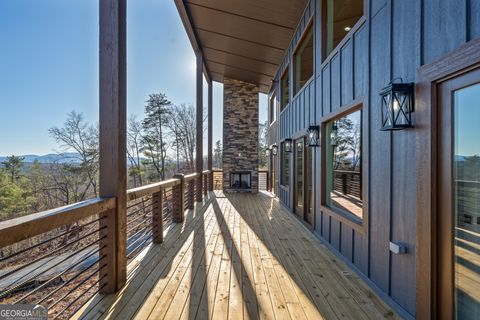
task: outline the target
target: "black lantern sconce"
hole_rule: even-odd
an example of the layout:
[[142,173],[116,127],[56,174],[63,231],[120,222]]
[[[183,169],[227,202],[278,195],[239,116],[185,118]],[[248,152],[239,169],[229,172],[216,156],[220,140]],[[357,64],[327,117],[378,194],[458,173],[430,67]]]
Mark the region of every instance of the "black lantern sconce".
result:
[[276,156],[278,151],[278,149],[277,145],[273,144],[275,145],[272,145],[271,150],[272,155]]
[[307,132],[308,146],[311,147],[315,147],[319,146],[320,136],[320,129],[318,125],[310,125]]
[[284,148],[285,152],[291,153],[292,151],[292,139],[288,138],[284,140]]
[[330,135],[330,144],[332,147],[336,147],[338,144],[338,128],[336,123],[333,123],[332,128]]
[[401,130],[406,128],[413,127],[412,120],[412,113],[414,110],[414,83],[390,83],[387,87],[383,88],[380,94],[381,98],[382,120],[382,126],[381,130],[388,131],[397,130]]

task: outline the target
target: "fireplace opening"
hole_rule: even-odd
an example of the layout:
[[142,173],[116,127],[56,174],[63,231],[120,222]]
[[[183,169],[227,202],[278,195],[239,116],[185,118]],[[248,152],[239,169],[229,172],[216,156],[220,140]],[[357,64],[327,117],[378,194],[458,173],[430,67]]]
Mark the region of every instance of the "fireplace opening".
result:
[[251,172],[232,172],[230,182],[231,180],[231,188],[234,189],[251,189]]

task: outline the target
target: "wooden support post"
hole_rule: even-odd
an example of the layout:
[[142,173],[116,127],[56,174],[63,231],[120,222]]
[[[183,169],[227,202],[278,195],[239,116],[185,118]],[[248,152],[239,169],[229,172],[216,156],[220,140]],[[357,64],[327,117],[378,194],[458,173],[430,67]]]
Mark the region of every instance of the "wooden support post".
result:
[[188,209],[194,209],[195,197],[195,179],[194,181],[193,179],[188,181]]
[[208,174],[204,174],[203,183],[203,195],[206,196],[208,191],[208,180],[209,182]]
[[173,222],[180,223],[184,222],[184,213],[185,209],[184,204],[184,191],[185,193],[184,174],[175,174],[173,177],[180,180],[180,184],[172,188],[172,203],[173,201],[172,210],[172,218]]
[[163,217],[164,203],[163,190],[152,195],[152,219],[153,227],[152,225],[153,233],[153,243],[159,244],[163,242]]
[[213,176],[212,172],[213,166],[213,129],[212,125],[213,121],[213,85],[211,80],[208,84],[208,162],[208,169],[211,174],[207,175],[208,181],[208,190],[213,192]]
[[200,174],[197,179],[196,188],[196,201],[200,203],[203,199],[202,191],[203,165],[203,53],[199,50],[196,54],[196,172]]
[[116,208],[105,213],[106,218],[100,220],[101,231],[100,236],[101,255],[105,256],[106,267],[100,271],[102,293],[112,293],[120,289],[126,283],[126,269],[127,265],[126,248],[126,143],[126,0],[101,0],[99,10],[100,31],[99,40],[99,77],[99,104],[100,108],[99,117],[99,147],[100,197],[116,197]]

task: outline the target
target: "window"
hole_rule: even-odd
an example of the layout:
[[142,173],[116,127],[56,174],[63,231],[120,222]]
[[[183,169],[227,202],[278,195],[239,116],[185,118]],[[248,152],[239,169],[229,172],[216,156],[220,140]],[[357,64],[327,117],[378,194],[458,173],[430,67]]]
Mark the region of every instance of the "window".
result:
[[273,123],[276,119],[276,95],[277,94],[273,93],[270,99],[269,104],[269,115],[270,123]]
[[313,43],[313,29],[310,25],[303,39],[299,45],[295,53],[293,58],[294,64],[294,94],[297,94],[300,90],[313,75],[314,68],[313,65],[313,58],[314,54]]
[[281,185],[285,186],[289,186],[290,182],[290,176],[289,167],[290,163],[289,159],[290,155],[290,152],[287,152],[285,146],[285,142],[282,142],[280,148],[281,154],[280,152],[281,160],[280,158],[281,164]]
[[289,68],[287,68],[284,73],[281,79],[281,92],[280,111],[281,111],[288,105],[289,101],[289,85],[290,87],[289,78]]
[[327,140],[325,153],[326,167],[326,205],[331,208],[335,208],[352,215],[358,219],[363,219],[362,182],[361,141],[362,141],[362,111],[356,111],[326,124],[326,140]]
[[324,59],[328,56],[363,15],[364,0],[327,0],[326,13],[326,26],[324,25],[326,32]]

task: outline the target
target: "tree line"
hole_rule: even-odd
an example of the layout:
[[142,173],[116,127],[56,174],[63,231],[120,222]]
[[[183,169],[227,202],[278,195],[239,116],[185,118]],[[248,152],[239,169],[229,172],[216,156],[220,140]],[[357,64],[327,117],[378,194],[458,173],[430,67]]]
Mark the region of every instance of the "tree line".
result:
[[[98,196],[99,186],[99,135],[98,125],[87,122],[81,113],[73,111],[68,114],[63,126],[49,128],[49,135],[57,142],[60,152],[74,151],[77,156],[73,159],[64,158],[53,163],[25,163],[22,157],[12,155],[1,163],[0,178],[0,221],[30,213],[49,209],[81,201]],[[171,177],[174,172],[192,172],[194,168],[196,113],[195,108],[189,104],[174,105],[164,93],[154,93],[149,95],[144,108],[144,116],[141,120],[135,116],[129,116],[127,132],[128,186],[135,187]],[[215,165],[221,166],[221,144],[219,140],[215,147]]]
[[[62,206],[99,196],[99,126],[88,122],[80,112],[72,111],[67,116],[63,126],[49,128],[49,136],[55,140],[61,153],[66,156],[52,163],[24,163],[23,158],[12,155],[1,163],[0,176],[0,220],[4,220],[22,215]],[[190,173],[195,170],[195,145],[196,109],[192,104],[173,104],[164,93],[153,93],[148,96],[144,108],[144,117],[130,116],[127,125],[128,188],[131,188],[170,178],[176,172]],[[265,154],[267,146],[267,124],[259,124],[259,147],[260,167],[266,167],[267,160]],[[222,168],[222,141],[216,141],[213,148],[213,168]],[[73,150],[76,159],[67,159]]]

